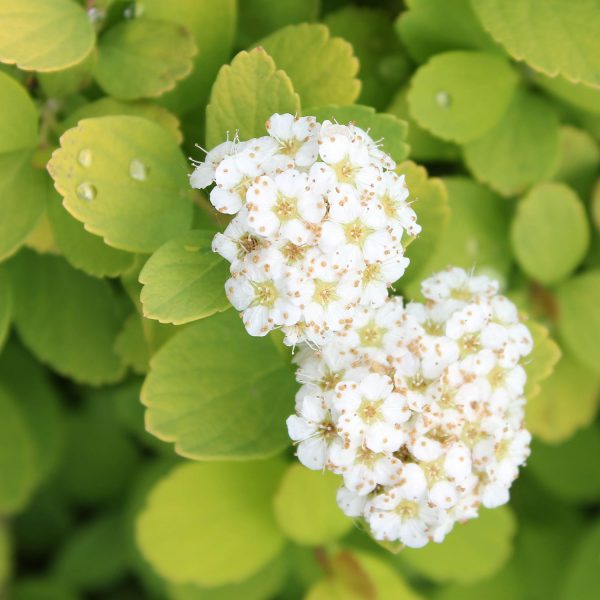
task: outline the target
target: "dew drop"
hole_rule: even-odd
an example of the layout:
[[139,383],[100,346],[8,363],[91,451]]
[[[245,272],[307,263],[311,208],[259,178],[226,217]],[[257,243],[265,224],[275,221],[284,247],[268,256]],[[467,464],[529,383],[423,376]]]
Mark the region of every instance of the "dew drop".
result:
[[132,179],[139,181],[145,181],[148,175],[148,168],[141,160],[137,159],[133,159],[129,166],[129,173]]
[[86,168],[91,166],[93,157],[91,149],[82,149],[78,155],[78,161],[81,166]]
[[450,94],[446,91],[440,91],[436,94],[435,99],[438,105],[443,108],[449,108],[452,103],[452,98]]
[[92,184],[88,182],[82,182],[77,188],[76,192],[79,198],[85,201],[90,202],[96,197],[97,191],[96,187]]

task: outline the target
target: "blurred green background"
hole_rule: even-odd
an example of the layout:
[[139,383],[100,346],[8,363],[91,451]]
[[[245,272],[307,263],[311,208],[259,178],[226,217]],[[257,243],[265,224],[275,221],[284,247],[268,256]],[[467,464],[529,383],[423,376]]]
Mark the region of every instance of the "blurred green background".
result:
[[[432,598],[438,600],[595,600],[600,598],[600,426],[597,416],[600,363],[600,5],[597,0],[237,0],[0,0],[0,111],[0,597],[15,600],[127,599],[214,600],[363,600]],[[194,144],[216,139],[228,123],[225,105],[238,115],[268,110],[257,102],[264,85],[264,103],[274,110],[286,98],[305,113],[353,118],[382,136],[407,180],[424,233],[410,248],[411,265],[397,291],[417,299],[420,279],[451,263],[499,278],[506,294],[533,320],[537,349],[529,374],[527,424],[534,437],[531,459],[513,488],[511,503],[457,528],[443,544],[394,554],[366,537],[334,504],[338,480],[298,467],[282,424],[292,405],[294,381],[287,353],[276,343],[247,339],[232,311],[185,325],[212,312],[175,317],[169,306],[148,317],[140,302],[139,272],[153,251],[192,226],[213,231],[224,227],[199,193],[179,225],[169,222],[153,237],[133,241],[135,230],[146,231],[163,189],[148,191],[149,213],[117,215],[129,191],[115,192],[116,219],[102,224],[83,214],[88,232],[61,205],[45,167],[62,134],[84,118],[128,115],[143,121],[114,121],[115,132],[132,136],[185,189],[185,154],[199,160],[204,155]],[[194,376],[216,351],[235,377],[236,364],[254,353],[273,376],[259,395],[252,388],[221,398],[216,390],[205,390]],[[258,45],[263,47],[283,73],[281,97],[274,95],[264,57],[216,75],[239,51]],[[122,224],[122,242],[111,248],[89,230],[109,239]],[[145,430],[140,391],[143,384],[149,430]],[[222,345],[207,343],[223,330]],[[252,136],[252,125],[238,125]]]

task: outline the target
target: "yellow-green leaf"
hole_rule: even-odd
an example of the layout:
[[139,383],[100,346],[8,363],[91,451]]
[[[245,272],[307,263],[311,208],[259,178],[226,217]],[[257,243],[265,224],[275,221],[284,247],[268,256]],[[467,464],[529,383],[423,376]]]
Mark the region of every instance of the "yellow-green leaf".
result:
[[359,67],[358,59],[353,55],[353,48],[348,42],[340,38],[331,38],[328,28],[321,24],[302,24],[287,26],[258,42],[273,59],[278,68],[284,70],[289,76],[304,105],[309,106],[317,106],[331,104],[351,104],[359,97],[361,83],[356,77]]
[[600,11],[596,0],[577,0],[569,2],[562,0],[520,0],[516,2],[507,2],[503,0],[472,0],[473,8],[487,31],[517,60],[524,60],[533,67],[549,75],[561,74],[569,80],[599,86],[600,82]]
[[231,139],[237,130],[242,140],[265,134],[265,122],[274,113],[298,113],[300,109],[300,101],[287,74],[283,71],[277,69],[272,58],[261,47],[248,52],[241,52],[232,60],[231,64],[222,67],[212,89],[209,103],[206,110],[206,144],[211,148],[224,141],[228,135]]
[[215,463],[185,464],[177,467],[155,485],[148,497],[146,507],[139,515],[137,522],[137,543],[142,553],[158,573],[171,582],[190,583],[211,587],[242,581],[262,568],[277,555],[284,543],[284,539],[275,522],[271,501],[283,469],[283,463],[278,459],[273,460],[242,463]]
[[36,108],[28,93],[15,79],[0,71],[0,153],[5,153],[32,148],[37,144],[38,134],[38,117]]
[[48,166],[56,187],[63,197],[65,208],[92,233],[102,236],[107,244],[116,248],[133,252],[150,253],[173,237],[189,229],[193,213],[188,191],[187,165],[183,155],[170,134],[163,128],[143,118],[126,116],[116,116],[82,120],[77,127],[66,132],[61,139],[61,148],[55,151]]
[[423,66],[418,69],[413,77],[407,98],[411,115],[420,125],[442,139],[464,143],[472,141],[482,136],[498,123],[508,106],[516,89],[517,75],[508,62],[501,56],[479,52],[453,51],[434,56]]
[[292,464],[287,470],[282,479],[273,501],[276,518],[281,529],[288,538],[300,544],[309,545],[325,544],[341,537],[353,527],[352,520],[345,516],[339,508],[336,501],[336,493],[340,485],[339,477],[328,472],[312,471],[298,464]]
[[0,5],[0,61],[11,64],[16,64],[19,69],[39,71],[54,71],[67,68],[80,62],[91,52],[95,42],[94,27],[83,8],[71,0],[4,0]]

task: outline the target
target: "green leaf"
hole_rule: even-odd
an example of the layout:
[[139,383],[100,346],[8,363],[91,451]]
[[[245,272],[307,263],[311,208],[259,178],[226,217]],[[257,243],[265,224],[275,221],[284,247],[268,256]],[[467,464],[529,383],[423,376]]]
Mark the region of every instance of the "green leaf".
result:
[[169,584],[168,589],[169,600],[263,600],[274,597],[284,584],[287,566],[283,555],[279,555],[276,559],[250,577],[241,582],[213,588],[203,587],[193,584]]
[[251,459],[270,455],[285,448],[289,443],[284,420],[293,410],[294,382],[292,373],[283,357],[269,338],[253,338],[247,335],[235,311],[228,311],[190,325],[168,341],[152,359],[150,372],[142,389],[142,401],[147,407],[146,428],[160,439],[175,443],[176,452],[183,456],[199,460],[222,459]]
[[544,183],[536,186],[519,202],[511,227],[511,243],[516,258],[520,266],[530,277],[544,284],[553,284],[566,278],[584,258],[589,245],[589,229],[584,207],[574,192],[564,184],[556,183]]
[[197,53],[193,38],[187,29],[168,22],[142,18],[137,18],[132,20],[124,21],[109,29],[100,39],[98,50],[98,60],[94,70],[95,79],[107,94],[123,100],[131,100],[141,98],[156,97],[175,87],[176,82],[189,75],[192,69],[192,58]]
[[[552,443],[559,443],[567,439],[574,434],[576,430],[589,424],[595,417],[598,406],[600,383],[598,376],[594,374],[567,355],[563,355],[552,375],[541,385],[541,393],[535,396],[533,400],[529,398],[526,407],[526,417],[527,427],[533,435],[545,442]],[[537,359],[533,356],[532,363]]]
[[219,68],[230,59],[237,22],[237,0],[172,0],[168,2],[161,0],[143,0],[144,17],[172,22],[184,27],[192,33],[198,51],[193,60],[193,69],[190,75],[178,83],[174,90],[163,95],[159,101],[179,114],[188,112],[195,107],[204,107]]
[[213,86],[206,112],[206,145],[211,148],[224,141],[228,134],[232,136],[238,130],[240,139],[244,140],[265,134],[265,122],[274,113],[298,113],[300,109],[300,99],[294,91],[291,80],[284,71],[277,70],[273,59],[261,47],[247,52],[241,52],[232,60],[231,64],[222,67]]
[[600,270],[591,270],[567,280],[556,289],[556,298],[558,305],[558,329],[560,338],[565,345],[577,359],[595,373],[600,375],[600,315],[597,300],[600,296]]
[[124,365],[131,368],[134,373],[141,374],[145,374],[149,369],[150,352],[145,337],[141,318],[137,311],[133,311],[126,320],[115,341],[115,352],[120,358]]
[[491,578],[473,584],[465,585],[452,584],[443,586],[435,597],[435,600],[508,600],[526,600],[523,596],[523,584],[513,561],[508,566],[497,573]]
[[567,572],[563,584],[560,596],[560,600],[595,600],[600,594],[600,578],[599,559],[600,537],[600,520],[596,519],[589,529],[582,538],[580,543],[575,549],[568,563]]
[[123,375],[123,368],[117,356],[113,351],[114,340],[120,327],[119,309],[116,298],[107,282],[95,279],[71,268],[60,258],[44,255],[38,255],[26,250],[9,263],[14,295],[14,322],[21,339],[40,361],[51,366],[56,371],[77,381],[97,385],[118,380]]
[[36,468],[36,461],[33,438],[31,433],[14,397],[5,388],[0,386],[0,471],[2,475],[0,482],[0,513],[4,515],[16,512],[23,508],[32,493],[37,481],[38,475]]
[[16,252],[36,226],[43,213],[48,192],[46,176],[42,171],[34,169],[31,164],[32,152],[28,150],[21,150],[10,153],[0,154],[0,260],[7,258]]
[[240,47],[247,47],[253,42],[287,25],[313,21],[318,17],[321,0],[288,0],[284,2],[277,0],[245,0],[239,3],[239,12],[237,42]]
[[576,191],[580,198],[586,200],[590,197],[597,176],[600,163],[600,150],[596,141],[588,132],[568,125],[563,125],[559,132],[560,152],[551,177],[555,180],[564,182]]
[[600,497],[600,471],[597,467],[596,457],[600,455],[600,431],[596,424],[590,426],[578,432],[564,443],[557,445],[550,445],[534,440],[531,455],[528,461],[528,469],[546,489],[567,502],[588,503],[595,501]]
[[13,397],[32,437],[37,483],[45,482],[54,474],[61,458],[64,445],[64,417],[58,392],[45,369],[19,344],[15,340],[11,340],[1,354],[0,365],[0,383]]
[[562,354],[560,349],[556,342],[550,337],[548,329],[543,325],[535,321],[527,320],[526,324],[531,333],[533,341],[533,352],[526,358],[525,365],[525,370],[527,374],[527,381],[525,387],[525,396],[529,402],[539,394],[542,382],[550,377],[556,365],[561,358]]
[[505,196],[512,196],[523,192],[533,184],[547,177],[554,166],[559,150],[559,127],[558,116],[550,104],[543,98],[524,91],[518,91],[514,96],[506,112],[498,123],[482,137],[466,145],[464,149],[466,164],[477,179],[488,184],[496,191]]
[[600,41],[597,34],[600,29],[600,13],[596,0],[582,0],[566,3],[562,0],[524,0],[507,4],[504,0],[472,0],[473,8],[487,31],[516,59],[525,61],[534,68],[550,75],[562,74],[567,80],[600,86]]
[[86,231],[83,225],[70,215],[62,205],[61,198],[56,192],[52,191],[48,196],[47,213],[54,241],[64,258],[74,267],[96,277],[116,277],[130,268],[134,263],[135,255],[106,245],[101,238]]
[[165,323],[171,323],[178,325],[204,318],[227,309],[230,305],[224,293],[224,284],[229,276],[228,264],[220,257],[212,251],[211,244],[214,233],[195,230],[168,242],[154,253],[145,265],[139,276],[139,281],[144,285],[141,295],[144,316]]
[[456,524],[453,530],[441,544],[430,543],[426,547],[416,550],[407,547],[398,557],[420,573],[437,582],[445,582],[472,583],[486,578],[499,571],[511,555],[512,549],[512,540],[516,531],[516,520],[508,507],[503,506],[492,510],[481,509],[478,517],[463,524]]
[[38,139],[38,117],[36,108],[27,91],[12,77],[0,71],[0,112],[2,116],[0,120],[0,153],[7,153],[36,147]]
[[45,97],[55,99],[62,99],[66,100],[70,96],[80,92],[92,83],[92,72],[97,60],[97,52],[92,52],[81,62],[73,66],[63,70],[44,73],[39,73],[36,78]]
[[24,577],[17,580],[11,587],[11,600],[80,600],[80,597],[62,582],[54,579],[43,577]]
[[287,537],[297,543],[307,545],[318,545],[331,542],[341,537],[352,528],[352,520],[345,516],[339,508],[336,501],[336,493],[340,485],[339,477],[328,472],[320,472],[312,471],[298,464],[291,464],[282,479],[273,501],[276,519],[281,529]]
[[396,172],[405,176],[405,180],[409,193],[409,199],[417,215],[417,222],[421,225],[422,230],[417,239],[406,248],[405,254],[410,260],[409,268],[401,281],[404,284],[414,279],[421,271],[437,247],[447,226],[450,214],[447,190],[442,180],[438,178],[429,178],[426,170],[410,161],[406,161],[397,166]]
[[104,514],[78,528],[75,532],[56,553],[52,571],[56,578],[73,589],[84,591],[108,587],[114,584],[127,573],[129,558],[124,532],[122,517]]
[[[507,275],[511,264],[511,255],[508,241],[509,213],[510,208],[505,200],[495,194],[487,188],[469,179],[462,177],[449,177],[442,180],[447,190],[450,216],[436,243],[435,249],[423,267],[416,271],[406,287],[406,291],[409,297],[415,299],[420,297],[420,280],[451,265],[459,266],[465,269],[487,274],[502,281]],[[414,246],[416,251],[420,242],[420,237],[408,247]],[[422,253],[424,259],[429,253]],[[418,203],[414,203],[417,210]]]
[[458,160],[460,156],[459,148],[455,144],[439,139],[419,126],[410,115],[407,99],[408,87],[404,87],[399,91],[386,111],[391,114],[406,122],[408,126],[406,141],[410,149],[410,157],[415,160],[421,161],[444,162],[450,162]]
[[301,24],[287,26],[261,40],[259,44],[273,59],[278,68],[284,70],[289,76],[304,105],[315,106],[330,104],[351,104],[359,97],[361,85],[356,76],[359,69],[358,59],[353,55],[353,48],[348,42],[340,38],[331,38],[328,28],[321,24]]
[[150,253],[173,237],[189,229],[193,213],[188,191],[187,164],[181,152],[170,135],[161,127],[143,118],[123,116],[81,120],[77,127],[64,134],[61,139],[61,148],[54,152],[48,166],[56,187],[63,197],[65,208],[92,233],[102,236],[108,245],[132,252]]
[[0,268],[0,353],[9,333],[12,318],[13,306],[10,279],[6,270]]
[[240,463],[215,463],[185,464],[177,467],[157,484],[149,494],[146,507],[140,514],[137,521],[137,543],[144,556],[159,574],[171,582],[190,583],[211,587],[243,581],[261,569],[278,554],[285,540],[276,525],[271,505],[271,501],[283,469],[283,462],[276,460]]
[[10,538],[8,534],[7,528],[3,522],[0,526],[0,589],[3,589],[4,584],[9,578],[10,572],[12,569],[12,547]]
[[327,120],[336,120],[340,123],[346,123],[353,122],[363,129],[368,130],[370,135],[373,139],[382,141],[382,149],[386,152],[396,161],[402,161],[407,157],[409,149],[405,141],[407,134],[407,124],[391,114],[377,113],[371,107],[359,105],[340,106],[334,105],[311,108],[303,110],[303,114],[315,116],[319,121]]
[[83,410],[71,411],[67,425],[67,442],[65,446],[64,459],[55,481],[64,496],[70,503],[86,507],[109,503],[121,500],[139,466],[139,457],[137,448],[133,440],[111,416],[94,413],[88,407],[87,412]]
[[408,78],[411,68],[411,63],[398,40],[388,13],[382,9],[363,6],[349,5],[326,15],[324,21],[333,36],[341,37],[352,44],[354,52],[360,63],[361,92],[359,98],[360,103],[383,109],[393,93]]
[[517,79],[516,73],[505,59],[497,55],[480,52],[454,51],[436,55],[415,72],[407,98],[410,112],[417,123],[440,138],[461,143],[469,142],[481,137],[498,123],[508,106],[516,89]]
[[574,106],[584,110],[596,113],[600,112],[600,89],[597,87],[589,87],[583,84],[575,84],[559,76],[553,77],[549,77],[541,73],[536,73],[534,79],[534,81],[545,90],[554,96]]
[[396,29],[401,39],[414,59],[420,63],[424,62],[432,56],[450,50],[458,50],[465,49],[495,52],[499,50],[498,46],[480,24],[471,6],[470,0],[407,0],[408,10],[402,13],[396,22]]
[[0,19],[2,26],[0,33],[0,62],[15,64],[20,70],[53,71],[67,68],[80,62],[91,52],[95,41],[94,28],[85,11],[71,0],[6,0],[0,4]]
[[58,130],[61,134],[70,129],[76,127],[80,120],[108,116],[129,116],[145,118],[161,126],[173,136],[177,143],[181,144],[183,138],[180,128],[180,121],[165,108],[149,101],[143,101],[127,102],[105,97],[90,103],[85,104],[71,113],[59,126]]

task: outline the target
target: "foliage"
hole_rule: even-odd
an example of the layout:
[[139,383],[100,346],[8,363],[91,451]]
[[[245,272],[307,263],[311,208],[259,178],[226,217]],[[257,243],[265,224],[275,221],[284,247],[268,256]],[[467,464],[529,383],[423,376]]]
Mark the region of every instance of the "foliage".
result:
[[[373,2],[341,0],[0,0],[0,596],[16,599],[149,598],[172,600],[347,600],[499,598],[565,600],[599,598],[600,424],[597,417],[600,378],[600,11],[596,0],[380,0]],[[536,343],[528,370],[526,422],[534,437],[529,465],[515,485],[512,506],[482,512],[478,519],[456,527],[443,544],[411,551],[376,544],[336,508],[334,478],[296,466],[285,426],[296,389],[290,355],[276,331],[262,339],[248,337],[222,291],[228,268],[211,249],[212,236],[228,224],[188,182],[189,161],[205,156],[194,144],[211,147],[238,133],[241,139],[264,134],[264,120],[277,111],[355,122],[381,141],[406,180],[423,233],[405,250],[412,263],[395,287],[410,299],[420,299],[419,281],[450,263],[495,277],[526,317]]]

